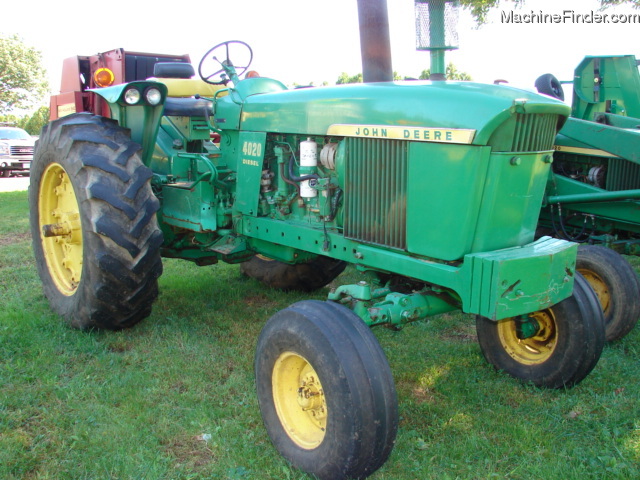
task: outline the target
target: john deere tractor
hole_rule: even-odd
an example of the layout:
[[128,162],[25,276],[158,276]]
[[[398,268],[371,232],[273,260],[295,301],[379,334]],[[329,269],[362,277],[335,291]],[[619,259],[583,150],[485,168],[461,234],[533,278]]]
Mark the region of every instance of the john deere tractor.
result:
[[153,77],[90,90],[105,107],[100,112],[79,112],[55,120],[45,127],[37,144],[29,193],[34,253],[44,290],[53,310],[79,329],[119,329],[130,327],[150,315],[162,269],[162,257],[181,258],[199,265],[237,262],[244,273],[278,289],[312,291],[336,279],[348,263],[368,275],[366,281],[338,286],[329,292],[327,301],[301,300],[269,318],[258,340],[255,358],[257,394],[265,427],[277,450],[295,466],[322,479],[364,478],[380,467],[391,453],[398,426],[397,399],[390,368],[370,326],[397,326],[456,309],[475,315],[479,345],[488,363],[516,378],[542,387],[562,388],[580,383],[597,364],[605,340],[603,316],[595,293],[576,268],[577,243],[546,237],[533,240],[553,158],[553,142],[571,110],[556,99],[507,87],[463,82],[387,82],[289,90],[278,80],[247,74],[253,51],[242,41],[228,41],[211,48],[196,70],[187,62],[156,62]]
[[[589,56],[584,58],[574,70],[573,88],[571,116],[560,131],[554,142],[554,161],[540,218],[540,232],[580,243],[577,263],[579,272],[585,276],[596,292],[604,310],[607,341],[618,340],[631,331],[640,317],[640,283],[633,269],[621,254],[640,255],[640,78],[637,59],[631,55],[613,56]],[[561,82],[551,74],[544,74],[535,81],[539,92],[564,100],[564,92]]]

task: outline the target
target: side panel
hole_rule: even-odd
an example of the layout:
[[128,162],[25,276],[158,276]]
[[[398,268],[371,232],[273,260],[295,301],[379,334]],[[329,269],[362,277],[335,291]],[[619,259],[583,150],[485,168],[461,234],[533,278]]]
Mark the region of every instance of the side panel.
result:
[[239,158],[238,166],[237,195],[234,207],[241,213],[247,215],[256,216],[258,212],[258,208],[260,193],[260,183],[263,167],[263,163],[266,147],[266,133],[262,132],[240,132],[237,146]]
[[456,260],[470,252],[475,233],[480,206],[487,177],[490,152],[489,147],[472,147],[460,145],[443,145],[432,143],[410,143],[409,154],[407,200],[407,247],[409,252],[446,260]]
[[472,252],[484,252],[526,244],[533,240],[550,169],[551,152],[545,153],[492,153],[476,232],[472,248]]

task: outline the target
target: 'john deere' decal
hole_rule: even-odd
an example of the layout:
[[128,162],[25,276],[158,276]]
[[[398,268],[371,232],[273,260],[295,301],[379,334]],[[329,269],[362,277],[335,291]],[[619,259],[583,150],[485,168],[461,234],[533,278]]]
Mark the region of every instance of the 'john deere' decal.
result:
[[475,134],[475,130],[469,129],[450,129],[423,127],[413,127],[374,125],[333,124],[329,128],[327,134],[354,137],[375,138],[396,139],[416,141],[468,144],[472,142]]

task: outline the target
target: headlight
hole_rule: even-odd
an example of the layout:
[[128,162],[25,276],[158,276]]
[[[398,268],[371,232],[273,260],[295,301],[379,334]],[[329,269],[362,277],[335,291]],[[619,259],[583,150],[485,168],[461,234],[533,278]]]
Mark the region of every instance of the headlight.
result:
[[131,88],[127,90],[126,90],[124,95],[124,99],[127,104],[132,105],[137,104],[140,100],[141,96],[140,92],[136,89],[135,88]]
[[0,155],[9,155],[10,153],[10,149],[8,144],[3,144],[0,144]]
[[161,102],[162,98],[162,95],[159,89],[153,87],[146,90],[145,95],[146,100],[149,104],[153,106],[157,105]]

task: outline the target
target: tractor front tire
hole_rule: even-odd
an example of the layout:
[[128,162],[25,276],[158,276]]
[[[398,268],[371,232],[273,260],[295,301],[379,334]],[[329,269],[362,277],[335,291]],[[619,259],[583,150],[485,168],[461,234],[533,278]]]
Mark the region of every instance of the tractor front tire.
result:
[[361,479],[370,475],[384,464],[394,445],[398,424],[397,398],[392,376],[387,360],[375,336],[361,319],[346,307],[330,302],[308,300],[296,303],[274,315],[266,324],[259,337],[255,357],[255,370],[258,399],[264,424],[274,446],[294,466],[321,480]]
[[31,170],[29,193],[31,233],[36,264],[45,295],[54,311],[66,319],[71,326],[81,329],[99,328],[116,330],[132,326],[149,315],[158,291],[157,280],[163,270],[159,250],[163,240],[155,215],[160,205],[150,188],[151,171],[141,163],[139,145],[131,141],[128,130],[120,127],[115,121],[85,113],[64,117],[45,126],[38,141]]
[[618,253],[604,246],[590,245],[579,245],[576,268],[587,280],[597,295],[604,314],[606,341],[612,341],[619,340],[628,334],[636,325],[640,316],[640,290],[637,276],[632,266]]
[[561,82],[553,75],[548,73],[542,75],[537,78],[534,84],[535,87],[539,93],[544,94],[563,101],[564,99],[564,92]]
[[346,262],[323,256],[318,256],[307,262],[291,265],[260,255],[256,255],[241,265],[241,272],[245,275],[257,280],[269,287],[279,290],[309,292],[316,290],[328,284],[344,271]]
[[476,320],[477,333],[480,346],[485,359],[497,369],[525,382],[530,382],[539,387],[552,388],[561,388],[574,386],[587,376],[598,362],[605,343],[604,318],[596,296],[589,283],[577,272],[572,296],[546,309],[529,314],[530,321],[537,322],[538,328],[534,335],[525,336],[518,333],[517,321],[514,317],[495,322],[479,315]]

